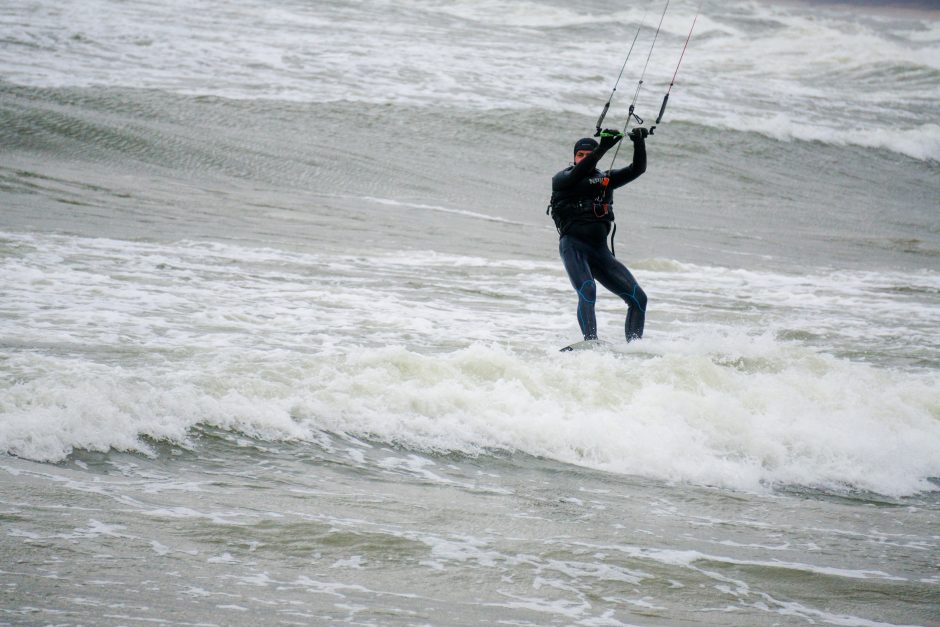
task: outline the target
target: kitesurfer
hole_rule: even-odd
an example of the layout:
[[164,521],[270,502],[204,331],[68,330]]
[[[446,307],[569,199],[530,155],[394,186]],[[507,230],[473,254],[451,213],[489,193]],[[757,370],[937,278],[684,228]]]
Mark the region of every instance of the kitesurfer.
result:
[[596,281],[625,301],[628,308],[625,324],[625,334],[628,342],[643,337],[647,297],[628,268],[616,258],[606,242],[614,223],[613,206],[613,190],[634,180],[645,172],[647,164],[645,141],[648,130],[637,126],[628,135],[634,146],[632,163],[624,168],[602,172],[597,167],[599,160],[625,136],[619,131],[606,130],[600,133],[600,144],[592,138],[582,138],[575,143],[573,164],[553,176],[550,211],[560,236],[559,251],[571,283],[578,295],[578,321],[585,340],[597,340],[597,324],[595,315]]

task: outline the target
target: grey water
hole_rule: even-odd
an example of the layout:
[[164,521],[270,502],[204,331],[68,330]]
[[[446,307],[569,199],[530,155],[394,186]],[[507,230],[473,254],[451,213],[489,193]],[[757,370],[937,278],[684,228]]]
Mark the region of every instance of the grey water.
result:
[[[602,292],[597,315],[608,349],[561,355],[557,349],[579,338],[573,293],[557,255],[557,235],[545,211],[551,174],[567,165],[574,140],[590,133],[634,32],[641,35],[608,118],[622,125],[662,5],[539,2],[143,2],[38,2],[0,8],[0,522],[0,624],[663,625],[720,624],[938,625],[940,574],[940,211],[940,17],[929,8],[784,2],[705,2],[662,124],[648,141],[650,170],[616,195],[617,252],[651,296],[646,335],[638,344],[622,342],[623,303]],[[658,110],[699,3],[675,1],[668,12],[636,105],[647,126]]]

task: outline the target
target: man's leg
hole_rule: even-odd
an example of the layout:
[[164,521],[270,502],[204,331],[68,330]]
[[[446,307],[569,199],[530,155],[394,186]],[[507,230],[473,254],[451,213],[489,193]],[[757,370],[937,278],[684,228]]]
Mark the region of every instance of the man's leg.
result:
[[574,242],[571,237],[563,236],[559,245],[560,254],[570,281],[578,295],[578,322],[585,340],[597,339],[597,326],[595,313],[596,291],[596,285],[586,255]]
[[628,310],[625,322],[625,335],[628,342],[641,338],[644,330],[647,301],[647,296],[629,270],[607,250],[607,254],[594,261],[594,273],[598,281],[607,289],[621,297],[627,304]]

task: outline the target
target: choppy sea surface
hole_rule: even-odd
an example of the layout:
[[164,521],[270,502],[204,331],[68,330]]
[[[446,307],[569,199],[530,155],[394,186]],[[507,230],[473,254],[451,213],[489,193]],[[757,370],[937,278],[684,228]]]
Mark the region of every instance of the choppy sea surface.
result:
[[557,255],[557,235],[545,212],[551,175],[567,165],[574,140],[590,133],[633,39],[637,40],[606,119],[623,126],[631,101],[648,127],[658,112],[700,3],[624,2],[381,0],[201,0],[194,2],[29,0],[0,6],[0,624],[215,625],[939,625],[940,579],[940,9],[935,3],[704,1],[661,124],[648,141],[649,172],[617,193],[617,251],[650,297],[645,338],[629,345],[622,341],[624,306],[601,290],[597,313],[605,349],[562,354],[557,349],[579,338],[575,297]]

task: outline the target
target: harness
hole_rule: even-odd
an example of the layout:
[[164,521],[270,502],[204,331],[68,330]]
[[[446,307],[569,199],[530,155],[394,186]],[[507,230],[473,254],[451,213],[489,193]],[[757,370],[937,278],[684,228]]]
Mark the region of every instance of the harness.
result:
[[606,195],[608,179],[604,176],[602,181],[604,185],[602,194],[593,198],[579,197],[570,197],[553,191],[550,201],[546,209],[546,214],[552,217],[559,235],[564,235],[572,224],[577,221],[600,221],[612,223],[610,239],[611,252],[615,257],[614,248],[614,238],[617,227],[612,211],[613,204],[612,199]]

